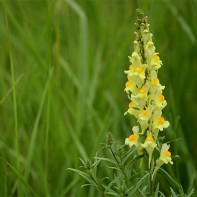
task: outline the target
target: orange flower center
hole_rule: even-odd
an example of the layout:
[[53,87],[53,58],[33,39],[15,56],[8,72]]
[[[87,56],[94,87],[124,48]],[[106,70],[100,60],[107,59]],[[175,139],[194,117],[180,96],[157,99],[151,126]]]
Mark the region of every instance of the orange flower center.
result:
[[148,111],[146,110],[142,110],[142,114],[145,116],[148,116]]
[[132,70],[134,66],[132,63],[129,67],[130,70]]
[[141,73],[143,72],[143,68],[140,66],[138,66],[135,70],[136,72]]
[[171,157],[171,152],[167,151],[163,153],[166,157],[167,156]]
[[164,96],[163,95],[159,95],[158,98],[159,101],[164,101]]
[[140,94],[146,94],[146,90],[143,88],[142,87],[139,91]]
[[138,139],[136,135],[133,134],[129,136],[129,141],[136,141]]
[[160,60],[160,57],[157,55],[154,56],[155,60]]
[[146,141],[154,141],[152,136],[147,136]]
[[159,79],[158,78],[154,78],[153,81],[155,83],[159,83]]
[[129,108],[132,108],[134,105],[134,103],[132,102],[129,103]]
[[164,124],[165,121],[163,117],[161,117],[157,119],[157,123],[162,124]]
[[127,87],[131,86],[132,84],[132,82],[131,81],[127,81],[125,85]]

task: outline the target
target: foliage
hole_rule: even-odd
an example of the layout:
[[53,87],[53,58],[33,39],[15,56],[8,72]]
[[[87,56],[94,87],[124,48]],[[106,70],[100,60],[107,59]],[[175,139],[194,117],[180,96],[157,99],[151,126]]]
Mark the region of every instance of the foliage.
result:
[[[121,144],[133,124],[134,119],[122,116],[127,108],[127,99],[123,90],[126,78],[123,73],[128,67],[128,58],[134,33],[135,9],[140,6],[149,17],[149,21],[152,25],[151,30],[155,38],[154,42],[161,56],[164,66],[160,71],[159,77],[162,84],[166,84],[165,95],[168,105],[164,113],[172,126],[167,129],[165,141],[171,141],[171,150],[175,156],[180,154],[180,158],[172,158],[175,163],[175,169],[165,165],[165,170],[182,185],[185,193],[189,193],[196,185],[197,178],[196,173],[197,155],[196,148],[197,132],[196,116],[197,78],[196,55],[197,47],[196,43],[197,33],[196,19],[197,15],[197,4],[195,0],[80,0],[33,0],[0,0],[0,7],[0,66],[0,113],[0,196],[16,196],[18,191],[23,196],[51,196],[88,197],[97,196],[98,191],[91,187],[79,188],[85,181],[66,169],[70,167],[77,168],[80,164],[79,156],[86,160],[94,156],[107,131],[111,130]],[[166,196],[170,196],[170,192],[167,179],[157,173],[160,183],[159,188]],[[102,167],[99,172],[101,177],[114,175]],[[17,143],[16,131],[18,131],[18,154],[19,165],[17,165]],[[10,63],[10,55],[12,60],[12,67]],[[172,187],[176,194],[176,189]]]
[[[117,143],[113,143],[111,133],[108,133],[107,142],[102,148],[102,151],[99,151],[101,155],[96,155],[92,164],[89,160],[85,161],[81,158],[82,166],[81,165],[82,170],[72,169],[74,168],[69,168],[69,170],[73,171],[84,178],[89,184],[85,184],[81,187],[94,187],[100,192],[102,196],[122,196],[135,197],[140,196],[144,197],[148,196],[152,196],[156,197],[161,196],[165,196],[161,190],[160,192],[159,182],[155,180],[151,181],[151,176],[153,171],[153,167],[149,171],[145,170],[141,167],[139,167],[142,159],[145,155],[135,155],[136,148],[129,149],[125,145],[121,146]],[[171,196],[176,197],[180,196],[184,196],[188,197],[192,195],[194,191],[193,189],[188,195],[183,194],[182,186],[163,169],[159,169],[159,173],[165,178],[167,179],[168,183],[169,190],[171,191]],[[105,176],[100,178],[99,170],[103,168],[107,168],[107,171],[111,171],[111,176],[109,176],[107,172]],[[106,154],[103,149],[107,149],[110,154]],[[151,161],[154,163],[154,160]]]

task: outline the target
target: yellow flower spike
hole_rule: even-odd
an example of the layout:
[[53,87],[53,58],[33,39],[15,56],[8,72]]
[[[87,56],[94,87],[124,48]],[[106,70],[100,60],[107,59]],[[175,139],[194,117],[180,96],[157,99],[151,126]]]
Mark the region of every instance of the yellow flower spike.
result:
[[[125,141],[130,147],[134,145],[137,147],[137,152],[139,155],[144,148],[148,154],[149,158],[148,166],[150,167],[152,156],[154,150],[157,145],[155,141],[157,140],[160,131],[162,131],[171,124],[163,118],[162,114],[162,110],[167,104],[163,95],[163,91],[165,87],[161,85],[158,76],[158,70],[161,66],[162,62],[156,50],[152,39],[153,35],[149,31],[149,25],[147,22],[147,18],[143,14],[139,12],[136,33],[135,31],[136,38],[133,43],[134,43],[134,51],[129,59],[131,63],[129,70],[124,72],[127,74],[127,79],[133,83],[131,84],[130,82],[126,83],[126,92],[130,93],[129,98],[132,102],[129,103],[129,108],[125,114],[128,113],[135,116],[140,127],[140,133],[138,128],[138,134],[134,133],[128,137]],[[171,154],[167,148],[164,152],[162,147],[160,157],[156,163],[154,174],[163,163],[172,163],[171,158]],[[143,136],[146,135],[146,138],[143,144],[139,144],[139,135]],[[168,145],[164,145],[165,148]]]

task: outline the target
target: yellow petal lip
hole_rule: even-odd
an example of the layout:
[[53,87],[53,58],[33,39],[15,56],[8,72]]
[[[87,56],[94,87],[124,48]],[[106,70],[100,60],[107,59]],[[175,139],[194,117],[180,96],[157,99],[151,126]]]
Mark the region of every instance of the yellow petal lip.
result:
[[161,117],[157,119],[157,123],[162,124],[164,124],[165,120],[163,117]]
[[146,110],[142,110],[142,114],[145,116],[148,116],[148,111]]
[[132,102],[129,103],[129,108],[132,108],[134,105],[134,103]]
[[159,95],[158,98],[159,101],[164,101],[164,99],[165,99],[163,95]]
[[154,141],[152,136],[147,136],[146,141]]
[[129,136],[129,141],[137,141],[137,139],[138,139],[136,135],[133,134]]
[[142,67],[140,66],[138,66],[135,70],[136,72],[141,73],[144,71]]
[[127,81],[125,85],[127,87],[131,86],[132,84],[132,82],[131,81]]
[[143,88],[142,87],[139,91],[140,94],[146,94],[146,90]]
[[163,153],[166,157],[167,156],[171,157],[171,152],[167,151]]
[[134,66],[132,63],[129,67],[130,71],[131,70],[135,67]]
[[157,55],[155,55],[154,58],[156,60],[160,60],[160,57]]
[[154,78],[153,81],[155,83],[159,83],[159,79],[158,78]]

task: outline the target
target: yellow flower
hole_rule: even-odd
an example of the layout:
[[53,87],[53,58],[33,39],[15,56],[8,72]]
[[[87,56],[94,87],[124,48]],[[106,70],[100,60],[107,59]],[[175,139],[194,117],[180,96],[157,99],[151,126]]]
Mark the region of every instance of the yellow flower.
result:
[[133,52],[131,58],[129,55],[130,62],[136,67],[141,65],[141,59],[140,55],[136,52]]
[[149,114],[148,110],[142,110],[139,116],[139,119],[147,121],[149,120]]
[[170,145],[168,145],[165,143],[164,145],[163,143],[161,150],[160,157],[156,162],[156,166],[153,173],[152,178],[152,180],[154,176],[160,167],[164,164],[169,164],[167,163],[173,164],[171,157],[171,152],[168,151],[170,147]]
[[128,79],[132,81],[139,86],[143,84],[144,83],[145,75],[144,68],[141,66],[137,66],[133,72],[129,72],[128,75]]
[[134,69],[134,65],[132,64],[129,66],[129,70],[132,71]]
[[133,95],[131,96],[132,100],[140,106],[140,108],[144,108],[143,107],[145,104],[147,100],[147,92],[145,88],[141,88],[137,94],[138,95]]
[[130,92],[136,91],[135,90],[135,86],[132,81],[127,81],[125,85],[125,90],[128,95],[129,93]]
[[167,101],[166,103],[164,96],[161,94],[158,96],[157,97],[155,101],[155,105],[157,109],[161,110],[167,105]]
[[173,164],[171,157],[171,152],[168,151],[168,150],[170,146],[171,145],[163,144],[161,151],[161,154],[159,159],[165,163],[166,164],[171,163],[169,164]]
[[131,101],[129,104],[129,110],[128,108],[127,113],[126,111],[124,115],[126,115],[128,113],[135,116],[136,117],[138,117],[139,111],[140,110],[134,108],[138,108],[138,105],[135,103]]
[[140,124],[142,131],[140,134],[143,134],[144,133],[146,128],[148,127],[148,123],[150,115],[150,112],[147,110],[141,110],[141,112],[139,114],[139,120],[138,121]]
[[148,41],[152,41],[152,33],[151,35],[147,29],[146,28],[143,32],[143,33],[142,39],[144,43],[145,45]]
[[151,68],[154,69],[158,70],[161,66],[162,64],[162,62],[157,54],[154,54],[154,55],[151,61]]
[[146,139],[144,144],[140,145],[144,148],[145,148],[149,156],[149,169],[150,167],[151,160],[152,158],[152,154],[157,145],[154,140],[151,133],[148,133],[148,135]]
[[164,130],[162,129],[169,127],[170,125],[171,124],[162,117],[161,116],[162,112],[161,114],[161,111],[155,111],[153,115],[153,129],[158,129],[162,131]]
[[129,67],[129,70],[124,71],[124,73],[129,74],[129,73],[133,73],[133,72],[135,68],[135,67],[132,63]]
[[132,128],[134,134],[130,135],[128,139],[127,137],[125,140],[125,145],[129,145],[130,149],[134,144],[137,148],[138,144],[138,141],[139,137],[138,132],[139,134],[139,127],[138,126],[134,126],[133,129]]
[[139,42],[135,40],[134,43],[134,48],[135,52],[139,53],[140,51],[140,47]]
[[153,57],[155,52],[155,48],[153,43],[154,42],[150,41],[146,44],[145,49],[145,55],[147,59],[148,64],[150,61],[151,63],[151,61]]
[[154,94],[160,90],[162,91],[165,87],[166,86],[162,86],[159,82],[159,79],[158,79],[156,71],[151,71],[150,74],[151,82],[150,91],[153,95]]

